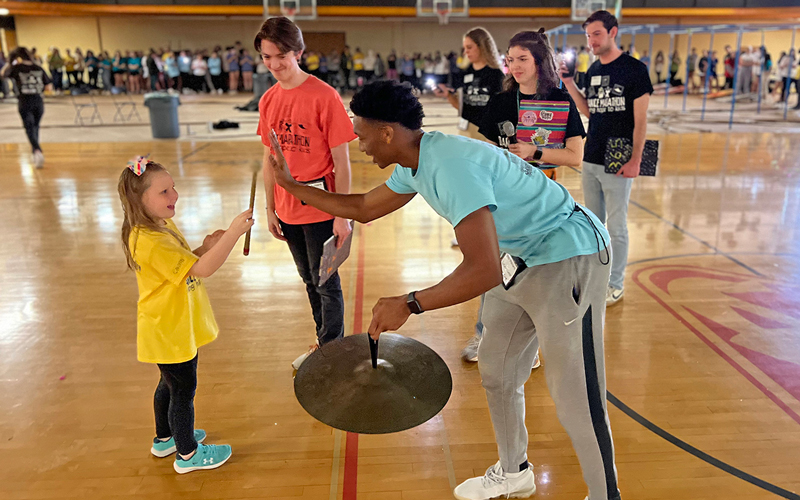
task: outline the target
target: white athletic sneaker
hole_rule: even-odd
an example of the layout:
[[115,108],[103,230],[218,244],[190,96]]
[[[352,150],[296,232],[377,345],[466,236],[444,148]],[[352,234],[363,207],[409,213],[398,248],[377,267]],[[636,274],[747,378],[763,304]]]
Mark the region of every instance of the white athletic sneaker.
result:
[[606,299],[606,305],[609,306],[614,304],[623,299],[624,289],[617,289],[609,285],[607,292]]
[[37,150],[33,153],[33,157],[35,168],[40,169],[44,168],[44,163],[45,159],[43,154],[42,152]]
[[504,473],[499,462],[489,468],[484,476],[469,479],[457,486],[454,490],[454,497],[459,500],[487,500],[498,497],[505,498],[527,498],[533,495],[536,490],[534,474],[530,465],[525,471],[514,473]]
[[309,350],[301,355],[292,362],[292,366],[294,370],[298,370],[305,360],[314,352],[319,348],[319,344],[314,344],[309,346]]
[[541,365],[540,357],[539,355],[539,351],[537,351],[537,353],[534,359],[532,367],[532,370],[534,370],[540,367]]
[[463,360],[469,362],[478,362],[478,349],[480,344],[481,338],[476,334],[469,340],[467,345],[462,351],[461,355]]

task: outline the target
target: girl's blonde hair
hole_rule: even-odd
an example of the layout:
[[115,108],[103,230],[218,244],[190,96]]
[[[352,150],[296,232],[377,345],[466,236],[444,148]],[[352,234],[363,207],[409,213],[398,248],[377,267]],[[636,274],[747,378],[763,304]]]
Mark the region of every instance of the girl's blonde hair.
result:
[[496,69],[500,69],[499,61],[500,57],[497,48],[496,44],[490,33],[484,27],[476,27],[467,32],[464,36],[469,38],[478,46],[481,56],[489,67]]
[[156,232],[164,232],[173,235],[184,247],[185,245],[175,232],[160,224],[148,214],[143,202],[143,195],[150,186],[153,175],[158,172],[167,171],[162,165],[148,160],[145,171],[138,177],[131,169],[126,167],[120,176],[118,184],[118,191],[123,211],[123,221],[121,231],[122,244],[128,267],[134,271],[140,268],[134,259],[135,241],[132,249],[130,238],[134,228],[145,229]]

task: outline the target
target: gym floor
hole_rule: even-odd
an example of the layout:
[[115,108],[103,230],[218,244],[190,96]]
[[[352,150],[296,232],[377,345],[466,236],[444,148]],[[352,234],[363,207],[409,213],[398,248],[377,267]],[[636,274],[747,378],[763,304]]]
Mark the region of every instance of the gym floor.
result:
[[[460,361],[459,353],[474,331],[478,300],[413,318],[398,332],[426,343],[442,356],[453,373],[453,395],[443,411],[424,425],[399,434],[358,436],[335,431],[308,416],[294,398],[291,361],[314,341],[313,322],[303,286],[285,244],[271,238],[265,226],[263,189],[259,186],[251,255],[241,256],[241,242],[221,270],[206,281],[221,332],[217,341],[201,349],[195,425],[208,431],[208,443],[231,443],[234,457],[220,469],[177,476],[170,460],[148,454],[154,432],[152,401],[159,370],[136,361],[135,341],[137,288],[134,275],[126,270],[119,237],[121,211],[116,190],[117,177],[129,158],[148,153],[171,171],[180,194],[175,221],[192,245],[227,223],[249,203],[249,163],[264,153],[258,138],[230,141],[206,131],[173,142],[142,139],[125,143],[108,127],[64,128],[59,132],[71,140],[53,140],[43,131],[46,168],[34,170],[27,143],[0,144],[0,267],[0,497],[7,499],[103,498],[224,499],[244,498],[344,500],[449,499],[453,485],[483,472],[497,460],[494,437],[477,366]],[[608,309],[605,333],[610,414],[623,499],[740,499],[799,498],[800,426],[800,268],[800,140],[796,134],[653,134],[663,145],[659,176],[635,181],[629,211],[630,252],[624,300]],[[378,297],[398,295],[434,284],[461,262],[459,250],[449,247],[453,232],[419,197],[397,213],[356,229],[351,258],[341,269],[348,334],[363,332]],[[559,424],[544,381],[547,358],[526,384],[529,457],[537,477],[537,498],[581,500],[587,493],[569,439]],[[378,169],[351,143],[354,192],[365,191],[384,181],[391,172]],[[455,121],[445,106],[429,106],[427,128],[452,131]],[[580,172],[560,167],[559,180],[581,201]]]

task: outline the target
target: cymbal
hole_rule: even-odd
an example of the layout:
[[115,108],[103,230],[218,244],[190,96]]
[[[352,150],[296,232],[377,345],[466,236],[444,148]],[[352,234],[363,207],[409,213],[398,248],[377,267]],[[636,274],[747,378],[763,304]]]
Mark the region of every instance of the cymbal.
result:
[[295,376],[294,385],[296,397],[305,410],[316,419],[332,427],[350,432],[364,434],[385,434],[410,429],[431,419],[446,405],[452,391],[452,377],[446,364],[437,353],[419,341],[397,334],[385,333],[380,336],[375,369],[372,362],[367,334],[352,335],[326,344],[309,356],[303,363]]

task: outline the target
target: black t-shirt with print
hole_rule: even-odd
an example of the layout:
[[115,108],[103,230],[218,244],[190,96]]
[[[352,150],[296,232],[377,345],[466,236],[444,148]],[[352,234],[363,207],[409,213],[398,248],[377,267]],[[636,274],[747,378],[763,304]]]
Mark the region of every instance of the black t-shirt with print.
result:
[[51,83],[51,79],[43,68],[35,64],[30,64],[20,63],[13,66],[9,72],[7,77],[15,81],[20,95],[20,99],[39,97],[44,92],[45,86]]
[[643,63],[626,54],[623,54],[609,64],[601,64],[598,59],[589,68],[586,79],[586,96],[590,114],[587,139],[584,151],[584,161],[600,165],[604,164],[605,150],[608,138],[613,137],[633,139],[634,121],[634,100],[646,94],[652,94],[653,90],[647,66]]
[[484,111],[491,97],[492,96],[501,92],[504,75],[501,70],[486,66],[479,70],[474,70],[472,64],[466,71],[463,76],[463,104],[461,117],[473,124],[477,126],[481,125]]
[[485,110],[483,119],[478,131],[489,140],[497,144],[501,144],[501,127],[504,122],[509,121],[517,128],[519,119],[519,100],[528,101],[558,101],[569,102],[569,112],[566,125],[565,139],[576,136],[585,137],[585,130],[575,103],[567,91],[563,89],[555,88],[546,94],[540,94],[530,95],[521,93],[519,94],[515,91],[505,91],[493,96]]

